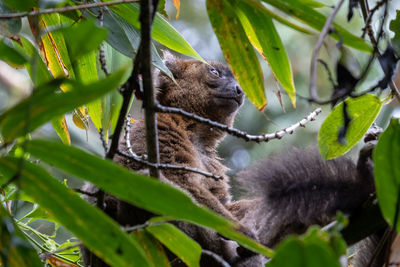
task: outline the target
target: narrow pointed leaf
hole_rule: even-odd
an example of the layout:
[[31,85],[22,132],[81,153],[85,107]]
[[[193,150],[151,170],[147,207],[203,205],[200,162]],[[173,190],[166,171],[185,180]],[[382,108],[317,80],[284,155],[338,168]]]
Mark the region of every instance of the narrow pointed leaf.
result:
[[[36,61],[28,62],[25,64],[27,68],[29,74],[35,86],[39,86],[43,84],[52,80],[52,77],[43,61],[32,44],[25,38],[22,35],[20,38],[22,47],[16,44],[15,48],[18,50],[23,51],[32,58],[36,56]],[[64,115],[56,117],[51,121],[54,129],[62,141],[62,142],[66,144],[70,144],[70,136],[69,132]]]
[[[27,122],[29,126],[28,132],[33,130],[55,117],[59,116],[84,104],[88,103],[109,92],[117,88],[125,71],[121,71],[111,75],[107,78],[88,85],[82,85],[78,83],[70,81],[63,81],[70,84],[72,88],[71,91],[60,94],[55,92],[60,84],[49,83],[44,88],[40,88],[30,97],[24,100],[0,116],[0,130],[6,142],[8,142],[19,136],[26,134]],[[29,116],[29,123],[26,119],[29,110]]]
[[[399,200],[400,192],[400,167],[399,163],[400,157],[400,125],[398,119],[392,119],[391,123],[384,133],[379,137],[378,142],[373,154],[374,168],[374,174],[377,192],[378,202],[383,215],[390,225],[399,231],[400,229],[400,198]],[[397,222],[396,226],[393,224]]]
[[217,231],[227,237],[237,241],[244,246],[265,255],[269,256],[273,255],[271,250],[235,231],[235,226],[230,222],[220,216],[194,204],[191,198],[182,192],[173,187],[153,179],[132,172],[110,161],[101,159],[73,147],[66,146],[58,143],[36,140],[27,143],[27,151],[32,155],[73,175],[91,182],[100,188],[112,194],[121,199],[140,207],[158,214],[170,216],[177,219],[184,220],[201,225],[206,226]]
[[[36,202],[73,233],[90,249],[98,256],[113,266],[152,266],[147,260],[145,254],[140,245],[123,232],[118,224],[98,209],[79,197],[74,191],[67,188],[53,177],[52,177],[42,168],[29,162],[25,162],[18,183],[22,190],[33,198]],[[19,158],[3,157],[0,160],[0,171],[3,175],[0,178],[2,184],[10,178],[17,172],[19,165]]]
[[51,121],[52,124],[54,129],[61,140],[64,144],[71,144],[71,141],[69,131],[67,125],[66,120],[64,115],[63,115],[59,117],[56,117],[53,119]]
[[342,155],[352,148],[364,135],[377,116],[382,106],[382,102],[375,95],[367,94],[360,97],[354,98],[350,98],[346,100],[348,113],[351,119],[351,121],[347,131],[346,138],[347,143],[344,145],[338,142],[339,130],[344,125],[343,112],[343,103],[341,103],[335,107],[332,111],[326,118],[322,125],[318,136],[319,150],[323,158],[328,159],[335,158]]
[[[169,48],[185,55],[187,55],[202,61],[205,61],[198,54],[183,37],[180,33],[178,33],[160,14],[156,14],[154,20],[152,34],[152,38],[157,41]],[[135,3],[134,4],[116,5],[110,7],[111,11],[112,10],[127,22],[136,28],[140,30],[139,13],[139,5]]]
[[[40,17],[40,30],[45,33],[41,38],[42,45],[41,47],[45,62],[52,74],[56,78],[73,78],[75,77],[70,59],[63,34],[59,31],[51,31],[52,27],[61,27],[60,15],[56,13],[51,14],[45,14]],[[68,91],[67,87],[60,88],[64,91]]]
[[[261,0],[294,17],[300,21],[319,31],[321,31],[327,19],[327,17],[310,7],[298,0]],[[333,25],[336,31],[332,32],[330,35],[337,40],[343,39],[344,44],[359,50],[366,52],[371,52],[371,47],[361,38],[354,35],[348,31],[344,28],[334,23]]]
[[[296,99],[295,90],[292,72],[288,56],[277,31],[268,12],[266,10],[260,3],[254,0],[245,1],[241,0],[237,0],[237,6],[245,15],[249,21],[259,42],[257,45],[260,45],[262,49],[262,55],[268,63],[275,77],[279,82],[287,93],[294,107],[296,106]],[[253,39],[249,38],[250,42]]]
[[199,265],[201,254],[201,249],[200,245],[185,234],[180,230],[173,225],[168,223],[164,223],[150,226],[145,229],[149,232],[156,238],[190,267],[198,267]]
[[[77,80],[83,84],[89,84],[94,82],[98,80],[97,65],[96,60],[96,56],[94,50],[78,58],[74,66]],[[101,119],[102,117],[102,109],[101,100],[100,98],[86,104],[87,111],[93,123],[98,131],[103,128]]]
[[156,240],[152,235],[148,233],[144,230],[137,230],[137,231],[132,232],[131,237],[135,240],[141,245],[147,256],[148,260],[152,262],[156,267],[170,267],[170,263],[168,258],[165,253],[164,249],[161,243]]
[[249,99],[259,110],[263,110],[266,105],[266,98],[264,90],[262,71],[255,53],[240,23],[240,21],[230,3],[225,0],[220,1],[216,0],[207,0],[207,8],[209,17],[214,30],[217,36],[226,60],[229,64],[235,76]]

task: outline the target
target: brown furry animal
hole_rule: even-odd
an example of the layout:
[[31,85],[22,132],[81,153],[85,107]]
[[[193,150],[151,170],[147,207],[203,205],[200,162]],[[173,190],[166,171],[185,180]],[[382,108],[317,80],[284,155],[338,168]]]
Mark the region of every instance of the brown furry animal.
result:
[[[221,163],[216,151],[218,145],[225,135],[222,131],[175,114],[157,113],[160,155],[160,162],[196,168],[224,177],[217,181],[199,174],[182,170],[162,170],[160,180],[173,186],[188,194],[198,204],[207,207],[238,224],[241,232],[273,248],[285,236],[292,233],[303,233],[311,224],[325,224],[333,220],[337,210],[350,213],[362,203],[373,189],[370,178],[366,179],[358,174],[355,166],[350,160],[343,158],[324,163],[316,152],[292,151],[289,156],[276,159],[267,159],[238,175],[244,183],[253,199],[248,199],[232,202],[230,193],[226,166]],[[227,125],[232,126],[236,114],[243,102],[244,94],[228,67],[216,62],[205,63],[195,60],[181,60],[168,53],[165,57],[165,63],[174,75],[175,81],[160,73],[156,74],[157,101],[164,106],[177,107],[184,110]],[[225,239],[213,231],[182,222],[176,222],[178,226],[201,245],[203,249],[210,250],[221,256],[233,266],[263,266],[265,259],[258,255],[253,255],[233,242]],[[105,211],[122,225],[137,225],[149,219],[150,214],[131,205],[106,194],[105,201]],[[142,120],[133,124],[130,130],[130,142],[133,150],[138,156],[147,154],[144,121]],[[147,168],[122,156],[115,156],[114,161],[130,169],[141,172]],[[203,255],[200,266],[221,266],[210,257]],[[121,140],[119,148],[127,152],[126,140]],[[178,261],[174,261],[174,266],[180,266]]]

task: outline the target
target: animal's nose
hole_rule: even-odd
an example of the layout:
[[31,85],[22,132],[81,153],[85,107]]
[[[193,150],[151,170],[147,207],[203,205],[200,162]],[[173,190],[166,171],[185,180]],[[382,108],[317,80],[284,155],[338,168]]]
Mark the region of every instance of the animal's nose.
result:
[[235,88],[237,96],[242,96],[244,94],[242,89],[241,88],[237,83],[235,86]]

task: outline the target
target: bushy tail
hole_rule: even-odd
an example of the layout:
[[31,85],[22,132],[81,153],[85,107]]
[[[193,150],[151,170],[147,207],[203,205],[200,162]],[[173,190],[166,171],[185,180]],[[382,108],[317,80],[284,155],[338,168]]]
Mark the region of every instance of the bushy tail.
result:
[[323,162],[317,150],[305,151],[293,148],[287,155],[264,159],[246,170],[241,172],[237,176],[241,185],[249,194],[250,198],[260,198],[259,202],[246,215],[243,221],[253,226],[257,231],[260,241],[269,247],[273,247],[286,236],[293,233],[300,234],[313,224],[325,225],[333,220],[338,210],[349,214],[365,202],[374,190],[374,185],[372,177],[362,177],[352,160],[343,157]]

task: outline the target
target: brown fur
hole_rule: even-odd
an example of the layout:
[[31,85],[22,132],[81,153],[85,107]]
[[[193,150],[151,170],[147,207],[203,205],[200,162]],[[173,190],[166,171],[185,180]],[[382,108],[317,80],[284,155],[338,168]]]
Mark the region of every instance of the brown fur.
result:
[[[237,223],[241,232],[255,239],[253,232],[238,221],[245,215],[238,215],[239,208],[232,206],[229,191],[229,178],[226,174],[228,168],[221,163],[216,151],[217,146],[224,137],[225,133],[209,126],[175,114],[157,113],[157,119],[160,162],[165,163],[196,168],[223,177],[223,179],[217,181],[199,174],[182,170],[162,170],[160,180],[178,188],[192,197],[194,201],[200,205],[204,206]],[[243,93],[228,67],[222,64],[215,62],[204,63],[196,60],[181,60],[168,54],[164,61],[174,75],[175,81],[161,74],[156,76],[157,99],[160,104],[171,107],[177,107],[200,116],[232,126],[235,116],[244,99]],[[213,231],[201,228],[186,223],[178,222],[178,226],[198,242],[205,249],[211,250],[220,255],[230,263],[234,263],[238,257],[234,242],[226,240]],[[144,120],[140,120],[134,123],[130,130],[130,141],[133,151],[138,155],[147,154]],[[133,225],[142,222],[137,213],[132,213],[132,210],[137,210],[127,203],[119,202],[118,206],[117,219],[120,223]],[[113,159],[118,163],[126,167],[137,171],[147,168],[121,156],[117,156]],[[219,266],[212,259],[206,257],[202,258],[202,266]],[[119,147],[122,151],[127,151],[126,140],[121,140]],[[108,195],[107,200],[112,208],[115,199]],[[218,70],[219,75],[214,75],[212,69]],[[241,213],[245,212],[242,207]]]

